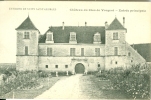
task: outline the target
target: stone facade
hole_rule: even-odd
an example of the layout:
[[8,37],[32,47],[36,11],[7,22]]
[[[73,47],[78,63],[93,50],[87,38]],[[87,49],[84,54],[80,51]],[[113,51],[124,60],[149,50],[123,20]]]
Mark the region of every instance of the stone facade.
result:
[[[97,71],[99,67],[102,71],[104,69],[108,70],[108,69],[117,67],[121,67],[125,68],[133,64],[135,64],[142,63],[140,64],[146,63],[145,59],[140,55],[125,41],[125,37],[127,29],[124,28],[119,21],[118,21],[116,17],[113,22],[109,25],[108,26],[106,21],[104,28],[94,27],[94,28],[86,26],[82,28],[83,27],[75,27],[77,28],[70,27],[66,27],[63,23],[63,28],[59,27],[53,30],[53,28],[48,30],[44,35],[40,35],[40,31],[36,28],[32,22],[29,17],[16,29],[17,31],[17,45],[16,60],[16,64],[17,70],[40,70],[51,71],[51,72],[55,71],[59,72],[60,71],[70,71],[76,74],[75,70],[75,66],[80,63],[81,64],[85,67],[84,71]],[[88,28],[89,29],[94,32],[91,35],[91,32],[90,34]],[[67,41],[62,38],[68,38],[67,43],[65,42]],[[41,40],[42,38],[44,42],[40,42]],[[82,31],[82,34],[77,32]],[[103,36],[103,32],[105,33],[104,37]],[[63,40],[56,40],[59,39],[61,38]],[[59,44],[58,41],[62,41]],[[104,38],[105,39],[103,41],[102,38]],[[97,31],[98,28],[98,33]]]

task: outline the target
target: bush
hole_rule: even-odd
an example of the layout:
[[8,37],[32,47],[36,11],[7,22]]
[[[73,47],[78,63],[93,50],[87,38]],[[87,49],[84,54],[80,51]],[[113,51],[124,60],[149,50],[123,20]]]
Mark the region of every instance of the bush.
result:
[[136,99],[140,99],[140,98],[144,99],[148,99],[150,96],[150,67],[146,67],[138,65],[134,66],[131,67],[131,68],[124,70],[124,69],[120,67],[121,68],[114,68],[113,70],[113,68],[107,71],[102,71],[100,72],[102,73],[98,72],[94,75],[97,75],[95,76],[102,80],[107,79],[109,79],[111,82],[110,89],[116,89],[121,90],[130,97]]
[[23,88],[21,87],[26,88],[26,87],[29,88],[35,87],[40,84],[38,82],[37,84],[38,74],[37,72],[27,71],[23,71],[25,72],[17,72],[16,71],[17,75],[16,77],[11,79],[10,77],[9,82],[7,82],[2,86],[0,86],[0,92],[1,90],[0,95],[1,95],[5,94],[9,92],[14,89],[16,89],[20,87]]
[[147,71],[143,72],[141,71],[144,70],[140,65],[135,65],[137,66],[132,66],[130,69],[122,70],[122,72],[119,72],[119,69],[116,68],[111,70],[107,73],[106,74],[108,75],[100,75],[100,77],[104,77],[110,79],[111,83],[112,83],[112,87],[115,89],[119,89],[124,91],[126,95],[127,94],[130,97],[140,99],[140,98],[147,99],[150,97],[150,75],[147,67],[145,70]]

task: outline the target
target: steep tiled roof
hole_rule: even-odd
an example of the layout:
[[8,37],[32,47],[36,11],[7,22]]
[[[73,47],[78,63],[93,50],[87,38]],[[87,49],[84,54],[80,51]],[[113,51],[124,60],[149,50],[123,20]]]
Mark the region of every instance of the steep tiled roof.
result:
[[151,43],[147,43],[145,44],[137,44],[131,45],[136,51],[137,49],[137,51],[147,62],[151,62]]
[[30,18],[29,19],[29,15],[22,23],[18,28],[15,29],[18,30],[38,30],[32,22]]
[[96,32],[99,32],[101,35],[101,41],[104,45],[105,41],[105,27],[103,26],[64,26],[64,30],[63,31],[62,26],[58,27],[52,27],[47,30],[45,34],[40,36],[39,41],[39,43],[45,43],[46,37],[46,33],[49,31],[53,32],[54,43],[69,43],[69,40],[70,32],[76,32],[76,35],[77,43],[89,43],[87,44],[91,43],[89,44],[93,43],[93,37]]
[[121,29],[126,30],[126,28],[124,28],[122,24],[119,22],[117,18],[116,17],[106,30],[117,30]]

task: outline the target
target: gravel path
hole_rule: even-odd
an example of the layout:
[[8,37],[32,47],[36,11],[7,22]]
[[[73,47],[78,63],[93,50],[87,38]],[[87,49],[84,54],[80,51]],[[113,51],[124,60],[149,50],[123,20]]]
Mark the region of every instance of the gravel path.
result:
[[59,80],[56,84],[54,84],[51,88],[35,98],[36,99],[126,99],[125,95],[120,92],[121,91],[113,90],[102,90],[101,87],[110,83],[109,81],[99,81],[99,79],[92,75],[84,76],[80,74],[77,74],[64,79]]
[[38,99],[75,99],[82,98],[85,96],[83,95],[82,95],[80,91],[81,91],[80,88],[79,84],[79,80],[82,75],[80,74],[76,74],[78,75],[74,75],[65,79],[61,80],[60,80],[55,84],[50,89],[46,91],[42,94],[35,98]]

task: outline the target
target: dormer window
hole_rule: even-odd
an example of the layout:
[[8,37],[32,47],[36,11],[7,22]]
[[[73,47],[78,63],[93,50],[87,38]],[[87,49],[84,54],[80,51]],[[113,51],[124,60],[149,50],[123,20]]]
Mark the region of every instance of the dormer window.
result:
[[114,32],[113,35],[113,40],[118,40],[119,39],[118,36],[118,32]]
[[46,37],[46,43],[54,43],[53,38],[53,32],[47,32]]
[[101,37],[99,32],[97,32],[96,34],[95,32],[93,39],[94,37],[93,42],[94,43],[101,43]]
[[24,39],[29,39],[29,32],[24,32]]
[[76,37],[76,33],[74,32],[70,32],[70,38],[69,43],[77,43]]

